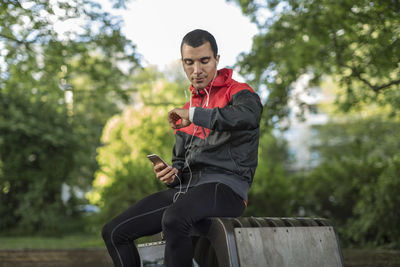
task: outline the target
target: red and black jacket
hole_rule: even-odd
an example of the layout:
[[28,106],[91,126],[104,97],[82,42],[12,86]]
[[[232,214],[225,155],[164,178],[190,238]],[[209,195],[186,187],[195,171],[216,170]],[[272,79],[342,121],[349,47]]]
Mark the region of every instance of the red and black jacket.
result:
[[[240,83],[232,79],[232,69],[220,69],[212,85],[198,91],[191,85],[192,99],[192,107],[196,107],[193,118],[193,123],[189,126],[175,131],[175,142],[172,159],[173,167],[178,168],[183,186],[187,186],[189,182],[190,170],[192,174],[192,179],[189,186],[194,186],[205,183],[218,182],[229,186],[245,200],[247,200],[247,192],[253,180],[257,164],[259,137],[259,130],[262,107],[259,97],[250,86],[244,83]],[[180,182],[175,180],[170,186],[178,186]],[[189,102],[182,108],[189,109]],[[206,107],[208,97],[208,106]]]

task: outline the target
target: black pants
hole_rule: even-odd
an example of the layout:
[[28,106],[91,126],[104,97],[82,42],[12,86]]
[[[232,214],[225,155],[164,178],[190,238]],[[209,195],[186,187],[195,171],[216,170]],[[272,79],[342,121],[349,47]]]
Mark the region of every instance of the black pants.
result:
[[134,204],[121,214],[112,220],[103,227],[102,235],[110,255],[113,261],[115,266],[128,267],[140,267],[140,262],[138,252],[132,241],[143,236],[152,235],[157,233],[163,231],[166,243],[164,262],[165,266],[170,267],[192,267],[193,250],[191,238],[189,236],[190,229],[195,222],[207,217],[237,217],[241,215],[245,209],[245,205],[242,199],[226,185],[219,183],[209,183],[190,188],[186,194],[181,194],[177,200],[173,204],[173,197],[178,190],[174,189],[168,189],[151,195]]

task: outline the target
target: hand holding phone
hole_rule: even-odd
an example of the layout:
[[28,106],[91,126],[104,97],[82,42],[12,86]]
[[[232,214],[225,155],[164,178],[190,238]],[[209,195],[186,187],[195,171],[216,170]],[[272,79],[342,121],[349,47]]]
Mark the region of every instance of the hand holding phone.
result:
[[158,179],[165,183],[172,183],[178,171],[176,168],[174,168],[165,162],[162,158],[155,154],[151,154],[146,157],[153,163],[154,167],[154,172],[155,172]]

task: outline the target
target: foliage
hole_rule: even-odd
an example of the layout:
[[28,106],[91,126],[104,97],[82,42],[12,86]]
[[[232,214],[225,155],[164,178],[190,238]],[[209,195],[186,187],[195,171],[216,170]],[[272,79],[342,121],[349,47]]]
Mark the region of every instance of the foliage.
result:
[[[138,66],[138,59],[135,52],[135,46],[120,33],[120,20],[101,10],[100,5],[88,0],[69,1],[3,1],[0,8],[0,160],[0,197],[1,201],[0,214],[1,219],[0,232],[13,230],[26,233],[40,231],[56,233],[66,231],[64,223],[68,218],[76,222],[74,207],[78,204],[74,195],[66,205],[60,200],[61,185],[65,183],[73,187],[85,189],[90,185],[97,166],[95,155],[103,126],[109,117],[119,111],[123,105],[131,101],[130,97],[132,93],[128,84],[129,72]],[[68,30],[62,30],[68,24]],[[122,62],[127,68],[122,69]]]
[[103,145],[98,150],[98,157],[99,169],[96,174],[96,178],[93,184],[93,190],[87,195],[92,203],[101,206],[101,212],[99,220],[103,223],[144,197],[165,187],[154,176],[153,168],[146,155],[155,153],[171,163],[172,150],[174,139],[174,135],[167,121],[167,112],[174,107],[182,106],[184,102],[183,91],[187,85],[187,81],[184,84],[166,80],[161,73],[153,67],[149,67],[138,72],[133,76],[133,82],[139,93],[137,102],[142,104],[125,108],[122,114],[116,115],[109,120],[103,132],[102,141]]
[[286,144],[283,139],[275,136],[270,132],[264,131],[260,139],[260,143],[257,169],[252,186],[249,191],[248,198],[248,206],[245,212],[244,216],[262,216],[260,217],[271,216],[282,217],[290,215],[290,208],[292,196],[292,188],[285,165],[288,161],[288,156],[286,150]]
[[2,219],[0,223],[0,229],[3,230],[15,227],[20,227],[29,233],[43,227],[47,231],[61,231],[59,218],[61,214],[65,215],[71,207],[63,207],[61,200],[61,183],[67,180],[70,168],[75,165],[73,152],[78,148],[77,136],[65,135],[72,130],[72,125],[67,122],[68,117],[64,110],[57,110],[57,104],[39,101],[31,101],[27,95],[14,92],[0,98],[0,134],[0,154],[2,161],[2,173],[0,177],[0,199],[2,204],[0,208],[0,215]]
[[338,228],[343,241],[345,245],[362,246],[386,246],[399,247],[400,233],[397,226],[400,222],[400,218],[396,212],[400,204],[398,193],[400,189],[399,174],[400,163],[399,158],[400,145],[398,141],[400,137],[400,123],[395,120],[389,120],[382,117],[373,117],[338,123],[331,123],[320,127],[320,136],[321,144],[317,147],[323,160],[320,166],[308,173],[302,175],[298,174],[294,181],[298,189],[294,206],[306,216],[319,216],[330,218]]
[[[240,55],[238,64],[242,74],[255,83],[255,89],[264,84],[269,93],[265,106],[267,122],[275,122],[287,116],[290,110],[287,104],[294,84],[300,76],[307,73],[313,75],[312,84],[318,84],[325,75],[333,77],[339,81],[343,92],[336,97],[343,110],[347,111],[361,103],[376,103],[382,105],[390,105],[394,116],[398,113],[400,102],[400,52],[400,31],[398,26],[400,22],[400,2],[395,0],[384,1],[372,0],[342,0],[338,1],[322,0],[266,0],[262,1],[248,0],[235,0],[241,7],[244,14],[249,15],[259,28],[259,34],[253,38],[253,46],[250,53]],[[308,107],[303,103],[299,103],[303,108]]]
[[[331,123],[319,126],[318,145],[313,148],[321,156],[321,164],[309,172],[297,173],[283,182],[279,179],[274,180],[285,190],[273,197],[288,196],[291,200],[289,205],[283,201],[279,207],[281,213],[303,216],[320,216],[330,218],[336,224],[345,245],[400,247],[398,225],[400,218],[396,213],[399,205],[399,153],[399,123],[396,119],[400,105],[400,60],[399,1],[351,0],[330,1],[326,0],[234,0],[259,28],[259,34],[254,37],[251,52],[240,55],[238,65],[241,73],[257,88],[264,88],[268,91],[263,120],[269,127],[286,125],[280,123],[293,112],[292,103],[299,106],[301,116],[309,106],[293,93],[302,76],[312,77],[305,91],[314,90],[329,77],[337,85],[335,89],[336,105],[339,109],[330,114],[335,120]],[[261,186],[258,202],[267,202],[270,194],[266,186]],[[328,104],[331,112],[333,104]]]

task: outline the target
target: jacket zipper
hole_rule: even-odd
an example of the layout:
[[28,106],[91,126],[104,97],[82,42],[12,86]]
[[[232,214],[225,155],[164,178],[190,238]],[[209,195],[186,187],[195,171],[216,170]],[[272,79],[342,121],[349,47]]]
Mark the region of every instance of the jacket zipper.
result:
[[[188,163],[192,155],[192,153],[190,153],[193,147],[193,144],[191,144],[189,148],[189,152],[186,160]],[[202,94],[201,98],[201,102],[199,106],[199,107],[203,107],[202,106],[204,100],[204,97]],[[196,134],[195,132],[194,135]]]
[[[207,142],[207,138],[206,133],[203,127],[201,127],[204,137],[205,143]],[[200,107],[202,107],[204,99],[204,95],[202,95],[202,99],[201,102]]]

